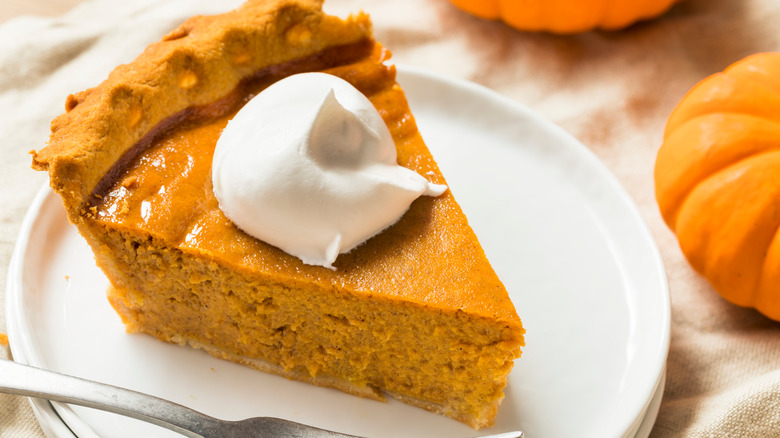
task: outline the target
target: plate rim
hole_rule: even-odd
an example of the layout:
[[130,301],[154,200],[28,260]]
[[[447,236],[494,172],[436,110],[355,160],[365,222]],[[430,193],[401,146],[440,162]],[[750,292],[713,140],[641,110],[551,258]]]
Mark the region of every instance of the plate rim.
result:
[[[28,246],[33,224],[40,214],[43,206],[46,202],[50,202],[50,198],[57,195],[50,189],[49,184],[44,184],[36,193],[23,219],[9,264],[6,287],[6,318],[9,343],[13,361],[24,364],[30,364],[27,354],[29,349],[24,347],[28,341],[24,335],[25,331],[22,327],[24,318],[20,315],[21,309],[19,303],[17,293],[23,293],[21,280],[17,274],[22,270],[21,262]],[[56,411],[50,401],[37,398],[28,398],[29,405],[37,421],[45,435],[52,438],[78,438]]]
[[[637,230],[649,246],[655,266],[663,287],[659,294],[661,298],[660,307],[664,310],[659,339],[663,353],[656,357],[657,376],[643,391],[648,396],[637,403],[637,416],[619,428],[627,433],[631,431],[637,421],[641,421],[651,401],[658,382],[662,377],[669,351],[671,315],[669,287],[668,281],[658,247],[636,205],[612,172],[598,159],[594,153],[562,128],[523,105],[501,94],[481,85],[461,79],[453,78],[416,67],[398,65],[399,83],[409,77],[442,83],[448,86],[462,89],[499,102],[512,108],[548,130],[554,131],[577,149],[580,158],[588,159],[588,166],[595,166],[607,178],[611,188],[620,196],[620,200],[632,215]],[[25,339],[21,311],[15,297],[16,293],[23,293],[21,281],[21,264],[29,243],[31,233],[44,205],[57,195],[46,185],[39,190],[25,216],[12,254],[6,291],[8,335],[11,340],[11,349],[14,360],[30,364],[29,348],[23,347],[30,341]],[[50,423],[60,419],[63,429],[54,430],[58,437],[76,438],[76,436],[51,403],[42,400],[35,402],[30,400],[40,424],[42,418],[48,418]]]

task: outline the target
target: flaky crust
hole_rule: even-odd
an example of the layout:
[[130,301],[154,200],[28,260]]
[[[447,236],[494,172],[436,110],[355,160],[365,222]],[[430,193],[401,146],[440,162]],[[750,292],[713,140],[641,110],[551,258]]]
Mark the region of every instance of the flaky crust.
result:
[[49,171],[51,187],[62,196],[71,221],[78,222],[96,186],[118,160],[152,129],[168,118],[194,106],[210,103],[230,93],[242,79],[262,69],[316,54],[329,47],[354,43],[371,38],[371,27],[367,16],[360,14],[343,20],[322,13],[322,0],[250,0],[237,9],[221,15],[192,17],[160,41],[151,45],[131,63],[117,67],[103,83],[94,88],[67,97],[64,113],[52,121],[50,138],[47,147],[33,153],[32,167],[37,170]]

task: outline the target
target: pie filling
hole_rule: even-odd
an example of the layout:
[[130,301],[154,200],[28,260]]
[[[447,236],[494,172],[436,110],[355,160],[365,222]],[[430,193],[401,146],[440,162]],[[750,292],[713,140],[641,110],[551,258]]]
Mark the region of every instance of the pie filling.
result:
[[109,299],[130,331],[144,332],[166,341],[202,348],[211,354],[276,374],[379,399],[378,389],[411,404],[455,418],[476,428],[492,424],[513,360],[519,356],[523,330],[503,287],[492,269],[466,220],[449,191],[437,198],[419,197],[397,223],[336,260],[336,271],[306,265],[281,250],[244,234],[223,215],[212,190],[210,171],[215,144],[227,122],[253,96],[282,77],[305,71],[322,71],[344,78],[369,98],[385,121],[397,146],[399,164],[420,173],[433,183],[446,183],[420,137],[402,90],[395,82],[395,69],[384,62],[390,55],[370,39],[329,49],[315,56],[264,69],[242,81],[230,94],[210,104],[190,108],[169,117],[149,132],[122,157],[94,189],[79,228],[93,247],[97,262],[111,280]]

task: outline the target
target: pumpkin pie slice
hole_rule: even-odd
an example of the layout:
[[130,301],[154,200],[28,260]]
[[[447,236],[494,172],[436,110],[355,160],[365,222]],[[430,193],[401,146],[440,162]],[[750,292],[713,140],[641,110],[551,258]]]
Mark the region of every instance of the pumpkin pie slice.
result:
[[334,269],[308,265],[279,249],[242,232],[223,214],[213,193],[210,172],[215,144],[227,122],[247,101],[274,82],[296,73],[318,71],[344,78],[369,98],[387,124],[396,146],[398,163],[441,185],[447,183],[422,140],[386,50],[372,38],[370,19],[362,13],[342,19],[324,14],[318,0],[251,0],[236,10],[218,16],[196,16],[147,49],[133,62],[117,67],[100,86],[67,97],[66,112],[53,121],[49,145],[33,154],[33,168],[49,172],[51,186],[62,197],[69,217],[92,248],[97,263],[111,282],[107,296],[130,332],[143,332],[168,342],[200,348],[213,355],[286,377],[381,400],[387,395],[479,428],[492,425],[514,359],[519,358],[524,331],[511,301],[452,194],[417,198],[398,222],[334,261]]

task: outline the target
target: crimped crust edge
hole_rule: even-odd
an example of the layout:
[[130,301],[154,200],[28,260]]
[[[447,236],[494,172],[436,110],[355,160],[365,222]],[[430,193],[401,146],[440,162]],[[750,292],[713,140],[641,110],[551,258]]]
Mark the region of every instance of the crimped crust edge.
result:
[[237,9],[220,15],[192,17],[157,42],[150,45],[131,63],[117,67],[104,82],[96,87],[68,96],[64,113],[52,121],[50,140],[45,148],[32,152],[32,167],[37,170],[49,171],[51,187],[61,195],[71,221],[78,222],[95,187],[116,162],[148,132],[167,118],[191,107],[210,103],[230,93],[242,79],[261,69],[313,55],[329,47],[355,43],[371,38],[371,26],[367,15],[360,13],[344,20],[322,13],[322,0],[250,0]]

